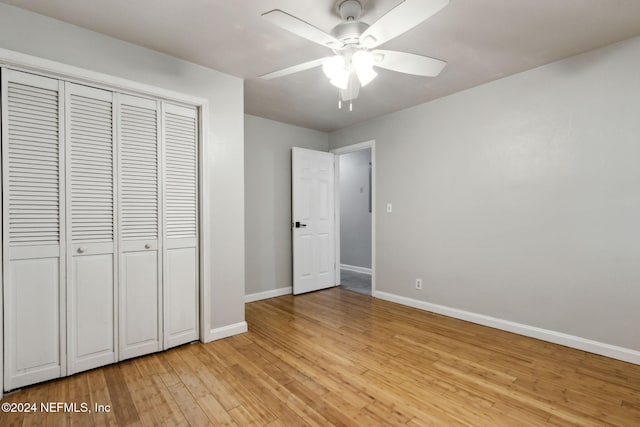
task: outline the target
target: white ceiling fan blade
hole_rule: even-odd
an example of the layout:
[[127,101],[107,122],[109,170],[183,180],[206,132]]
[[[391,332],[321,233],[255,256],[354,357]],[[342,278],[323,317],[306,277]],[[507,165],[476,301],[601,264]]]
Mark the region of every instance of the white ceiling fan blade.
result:
[[433,77],[439,75],[447,63],[437,59],[403,52],[386,50],[376,50],[372,52],[374,59],[374,64],[379,67],[398,72],[415,75]]
[[280,27],[292,33],[329,48],[336,49],[343,47],[345,45],[334,37],[318,28],[287,13],[277,9],[265,13],[261,16],[275,25]]
[[260,76],[261,79],[268,80],[284,76],[302,71],[316,67],[322,65],[324,61],[325,61],[331,57],[326,57],[299,64],[266,74]]
[[360,41],[369,48],[374,48],[400,35],[421,23],[436,13],[449,4],[449,0],[405,0],[387,13],[369,27],[360,37]]

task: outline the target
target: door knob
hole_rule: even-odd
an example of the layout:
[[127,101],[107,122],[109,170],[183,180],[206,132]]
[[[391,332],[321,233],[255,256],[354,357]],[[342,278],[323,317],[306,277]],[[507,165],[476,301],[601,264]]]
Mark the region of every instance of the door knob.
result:
[[78,253],[82,253],[86,252],[87,248],[86,246],[80,246],[77,250]]
[[307,224],[302,224],[301,222],[297,221],[295,223],[295,228],[303,228],[307,227]]
[[149,249],[151,248],[151,244],[147,243],[144,245],[145,249]]

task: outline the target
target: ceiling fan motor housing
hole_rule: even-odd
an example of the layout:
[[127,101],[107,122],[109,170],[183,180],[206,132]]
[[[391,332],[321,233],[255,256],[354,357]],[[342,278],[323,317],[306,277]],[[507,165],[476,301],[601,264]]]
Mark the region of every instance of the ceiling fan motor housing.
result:
[[331,35],[332,35],[346,45],[358,44],[360,40],[360,35],[370,26],[365,23],[361,22],[344,22],[339,24],[332,30]]

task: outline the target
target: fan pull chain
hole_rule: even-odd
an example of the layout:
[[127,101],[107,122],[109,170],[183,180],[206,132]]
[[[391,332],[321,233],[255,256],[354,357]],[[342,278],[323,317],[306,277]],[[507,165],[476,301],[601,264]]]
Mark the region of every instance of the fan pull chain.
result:
[[[342,107],[342,99],[340,91],[338,93],[338,107],[341,111]],[[349,111],[352,112],[353,110],[353,100],[349,100]]]

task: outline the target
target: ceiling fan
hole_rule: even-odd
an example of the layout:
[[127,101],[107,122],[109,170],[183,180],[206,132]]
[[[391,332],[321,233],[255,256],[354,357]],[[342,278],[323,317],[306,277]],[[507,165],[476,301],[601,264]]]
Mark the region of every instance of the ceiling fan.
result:
[[317,59],[263,75],[259,77],[268,80],[321,66],[330,83],[339,88],[339,109],[344,101],[351,101],[358,96],[360,88],[365,86],[377,76],[374,66],[406,74],[435,77],[440,73],[447,63],[433,58],[404,52],[376,49],[379,46],[413,28],[436,13],[449,4],[449,0],[406,0],[392,9],[370,26],[360,20],[364,4],[368,0],[342,0],[336,5],[342,20],[329,34],[298,18],[278,9],[267,12],[261,15],[270,22],[294,34],[331,49],[335,55]]

